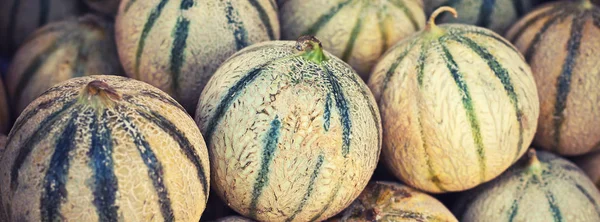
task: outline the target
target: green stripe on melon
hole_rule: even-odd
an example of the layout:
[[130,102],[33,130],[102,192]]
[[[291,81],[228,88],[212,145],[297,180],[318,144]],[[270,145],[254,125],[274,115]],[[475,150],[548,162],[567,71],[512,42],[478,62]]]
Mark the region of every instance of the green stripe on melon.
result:
[[39,27],[43,26],[50,22],[60,21],[74,15],[78,15],[81,11],[78,0],[4,0],[0,2],[0,53],[4,55],[11,55],[24,41],[31,34]]
[[18,119],[9,137],[7,149],[0,160],[7,166],[0,169],[0,201],[10,221],[45,221],[68,220],[101,221],[133,220],[198,221],[208,198],[209,185],[208,154],[200,132],[184,109],[161,91],[144,83],[126,78],[113,76],[92,76],[71,79],[52,88],[29,105]]
[[556,222],[567,221],[600,221],[600,193],[586,175],[572,163],[556,155],[541,151],[537,153],[532,149],[529,156],[518,162],[499,177],[488,183],[471,191],[466,192],[456,205],[455,214],[464,222],[474,221],[552,221]]
[[384,127],[384,159],[395,175],[412,186],[431,192],[459,191],[469,189],[494,178],[507,168],[522,155],[532,139],[537,123],[539,104],[534,82],[528,65],[510,43],[487,29],[457,24],[436,26],[433,21],[439,12],[454,9],[445,7],[433,14],[425,30],[393,47],[380,61],[369,80],[369,85],[378,100]]
[[334,215],[351,203],[368,181],[377,163],[380,146],[381,133],[379,113],[371,93],[351,67],[332,55],[323,51],[319,42],[313,37],[304,36],[296,43],[288,41],[260,43],[242,50],[226,61],[210,80],[201,97],[196,115],[196,120],[210,148],[211,170],[215,190],[234,210],[253,219],[267,221],[309,221],[323,220]]
[[263,41],[279,39],[279,23],[277,19],[277,10],[269,0],[236,1],[232,0],[211,2],[187,0],[152,0],[148,1],[124,0],[121,4],[116,20],[116,32],[119,55],[128,76],[147,82],[168,93],[179,101],[190,113],[195,110],[198,98],[207,81],[222,62],[237,51],[250,45]]
[[81,17],[58,22],[51,23],[33,33],[16,54],[10,66],[6,77],[8,94],[12,105],[13,112],[17,115],[31,102],[54,85],[71,78],[92,75],[104,74],[119,75],[123,73],[115,44],[113,28],[111,24],[103,18],[93,15],[86,15]]
[[425,17],[420,0],[386,0],[382,1],[348,0],[323,1],[318,0],[290,0],[280,4],[280,16],[282,23],[282,38],[289,40],[297,39],[301,35],[314,35],[323,40],[323,45],[336,56],[349,63],[359,74],[364,80],[368,79],[369,72],[381,55],[392,45],[424,27]]
[[564,155],[579,155],[591,152],[599,149],[600,137],[600,115],[596,110],[600,107],[600,103],[596,98],[600,98],[600,91],[596,89],[596,80],[600,75],[597,71],[600,59],[591,52],[600,49],[599,41],[600,31],[600,7],[593,4],[588,0],[581,0],[572,2],[564,1],[548,4],[534,11],[520,21],[509,31],[507,35],[525,55],[525,57],[530,64],[535,78],[542,103],[539,128],[536,136],[535,143],[542,148]]

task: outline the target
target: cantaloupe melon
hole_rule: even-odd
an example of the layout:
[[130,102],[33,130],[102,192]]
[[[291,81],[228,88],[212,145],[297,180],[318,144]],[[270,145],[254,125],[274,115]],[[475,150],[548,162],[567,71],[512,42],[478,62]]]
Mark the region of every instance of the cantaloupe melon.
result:
[[597,84],[600,79],[600,16],[600,6],[594,5],[588,0],[579,0],[575,1],[560,1],[543,6],[529,14],[512,27],[507,36],[525,56],[531,67],[535,78],[541,101],[541,110],[536,138],[534,142],[536,146],[564,155],[579,155],[600,149],[600,89]]
[[363,221],[410,221],[433,222],[457,222],[457,220],[451,212],[438,200],[426,194],[401,184],[390,182],[375,181],[370,183],[353,204],[338,217],[330,221],[356,222]]
[[369,85],[378,101],[382,117],[384,138],[382,158],[394,174],[408,184],[419,189],[437,193],[470,189],[499,175],[526,152],[535,132],[539,110],[539,102],[534,80],[529,67],[519,52],[506,40],[489,30],[469,25],[453,24],[435,25],[433,21],[438,13],[448,10],[454,12],[453,8],[443,7],[433,14],[425,30],[393,47],[378,63],[369,81]]
[[406,37],[423,28],[426,20],[423,10],[423,4],[421,0],[332,0],[328,1],[318,0],[289,0],[279,2],[283,39],[294,40],[303,35],[314,35],[321,40],[325,48],[336,56],[349,63],[363,79],[367,80],[372,68],[384,52],[391,46]]
[[237,53],[223,63],[211,79],[202,94],[196,114],[196,121],[205,137],[210,151],[212,180],[216,191],[230,207],[247,217],[262,221],[312,221],[323,220],[336,214],[348,206],[360,193],[367,184],[377,164],[380,151],[381,137],[380,118],[375,101],[368,88],[348,64],[322,49],[320,42],[312,36],[303,36],[297,41],[275,41],[257,44]]
[[62,20],[80,14],[80,0],[2,0],[0,3],[0,54],[11,55],[21,44],[32,33],[39,27],[43,26],[50,22]]
[[442,23],[455,22],[473,25],[488,28],[500,34],[504,34],[508,28],[514,24],[517,20],[533,9],[541,0],[424,0],[427,14],[431,13],[438,8],[442,6],[449,6],[455,8],[460,15],[458,18],[453,18],[449,15],[441,15],[436,22]]
[[52,86],[68,79],[81,76],[105,74],[122,75],[123,73],[119,60],[114,39],[114,33],[112,24],[99,16],[89,14],[82,17],[51,23],[33,33],[18,51],[10,65],[6,78],[7,82],[7,88],[12,109],[17,117],[26,106]]
[[151,84],[170,94],[178,101],[191,113],[196,109],[198,98],[207,82],[221,63],[234,53],[248,46],[259,42],[279,39],[280,33],[276,6],[272,0],[232,0],[208,1],[180,0],[176,1],[162,0],[122,0],[116,20],[116,35],[120,58],[128,76]]
[[575,162],[590,178],[594,183],[599,190],[600,188],[600,152],[594,152],[596,153],[591,153],[583,156],[576,159]]
[[584,172],[572,163],[556,155],[542,151],[536,152],[532,149],[529,156],[524,158],[499,177],[471,191],[467,191],[456,205],[455,214],[460,221],[467,222],[493,221],[497,222],[512,221],[543,222],[554,221],[554,222],[569,221],[587,222],[600,221],[600,193]]
[[1,77],[0,79],[0,134],[8,134],[10,130],[10,125],[11,121],[10,116],[10,111],[7,100],[6,93],[4,89],[4,85]]
[[208,155],[202,135],[192,119],[181,106],[165,93],[145,83],[127,78],[115,76],[90,76],[71,79],[53,87],[29,105],[17,120],[9,136],[7,149],[0,160],[0,204],[7,212],[9,221],[180,221],[198,222],[205,207],[209,186],[209,166]]

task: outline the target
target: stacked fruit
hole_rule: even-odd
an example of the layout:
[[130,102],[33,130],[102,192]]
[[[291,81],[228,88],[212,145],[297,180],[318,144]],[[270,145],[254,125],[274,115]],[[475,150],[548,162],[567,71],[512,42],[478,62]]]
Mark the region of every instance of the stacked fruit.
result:
[[600,180],[600,87],[594,84],[600,77],[600,5],[592,0],[537,1],[479,0],[206,0],[89,0],[21,1],[0,2],[0,51],[2,56],[0,90],[0,221],[471,221],[600,221]]

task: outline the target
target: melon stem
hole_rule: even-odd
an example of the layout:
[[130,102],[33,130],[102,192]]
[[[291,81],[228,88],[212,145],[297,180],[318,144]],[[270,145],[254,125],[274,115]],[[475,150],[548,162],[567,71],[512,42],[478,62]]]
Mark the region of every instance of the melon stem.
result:
[[320,64],[328,60],[327,56],[324,53],[321,42],[315,36],[305,35],[307,36],[302,36],[297,40],[296,45],[296,49],[300,52],[300,56],[310,61]]
[[87,84],[83,91],[81,95],[80,101],[93,107],[98,110],[105,107],[112,107],[115,101],[121,100],[121,97],[116,90],[103,81],[98,80],[94,80]]
[[452,13],[455,18],[459,17],[457,12],[454,8],[446,6],[442,6],[444,7],[440,7],[433,12],[430,17],[424,30],[426,33],[430,33],[432,35],[437,36],[444,35],[442,34],[446,32],[440,28],[435,24],[435,20],[440,14],[444,12],[448,12]]
[[537,156],[535,149],[530,149],[528,152],[529,161],[528,162],[528,170],[533,173],[538,174],[541,172],[542,168],[542,166]]

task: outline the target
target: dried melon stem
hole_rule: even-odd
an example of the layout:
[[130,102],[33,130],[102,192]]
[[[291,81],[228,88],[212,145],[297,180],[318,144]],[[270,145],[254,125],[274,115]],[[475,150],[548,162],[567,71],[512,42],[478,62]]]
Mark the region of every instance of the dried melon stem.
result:
[[535,149],[530,149],[528,152],[529,161],[528,162],[528,171],[532,173],[537,174],[541,173],[542,169],[542,166],[538,158],[537,157]]
[[301,56],[310,61],[320,64],[328,60],[326,56],[323,51],[321,42],[315,37],[310,35],[306,35],[299,38],[296,43],[296,49],[300,52],[300,56]]
[[120,101],[121,97],[116,90],[103,81],[97,80],[92,81],[84,88],[80,98],[80,102],[87,104],[93,107],[98,110],[108,107],[112,107],[115,101]]
[[435,20],[441,13],[446,12],[451,12],[455,18],[459,17],[457,12],[454,8],[446,6],[444,6],[435,10],[431,15],[428,21],[424,31],[426,33],[426,37],[433,38],[438,38],[445,34],[446,31],[440,28],[435,24]]

